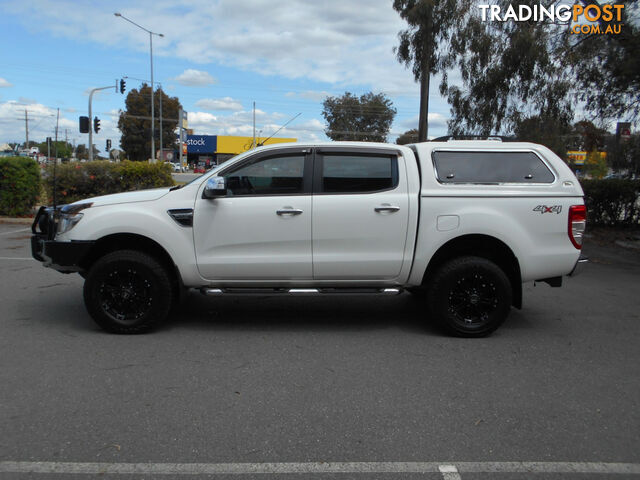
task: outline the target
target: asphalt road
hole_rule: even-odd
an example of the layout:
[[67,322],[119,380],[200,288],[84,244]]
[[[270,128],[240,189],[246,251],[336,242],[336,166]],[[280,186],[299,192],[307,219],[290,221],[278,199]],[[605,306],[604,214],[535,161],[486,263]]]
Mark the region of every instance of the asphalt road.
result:
[[[98,330],[86,313],[82,301],[82,279],[77,275],[61,275],[29,259],[27,225],[0,225],[0,478],[65,478],[71,470],[85,474],[69,478],[124,478],[174,478],[192,472],[187,478],[376,478],[485,479],[638,478],[640,467],[640,255],[625,250],[601,248],[587,243],[585,251],[594,260],[579,277],[566,280],[564,288],[526,285],[524,310],[513,310],[508,322],[488,339],[458,339],[445,336],[425,318],[420,302],[405,294],[397,297],[281,298],[255,297],[205,298],[194,292],[174,314],[170,322],[154,334],[118,337]],[[448,472],[438,473],[442,465],[457,467]]]

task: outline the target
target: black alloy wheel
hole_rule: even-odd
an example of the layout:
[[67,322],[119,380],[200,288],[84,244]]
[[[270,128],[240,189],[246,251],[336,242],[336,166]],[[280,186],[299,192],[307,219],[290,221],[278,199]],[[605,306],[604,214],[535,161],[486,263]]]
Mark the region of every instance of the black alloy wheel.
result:
[[92,266],[87,275],[84,287],[84,298],[87,309],[94,320],[105,330],[115,333],[142,333],[150,330],[167,317],[172,304],[172,287],[171,280],[165,268],[153,257],[138,251],[124,250],[110,253],[101,258]]
[[508,315],[512,300],[512,289],[509,279],[500,267],[486,258],[469,256],[454,259],[446,263],[436,272],[429,289],[428,299],[431,313],[451,334],[466,337],[478,337],[485,336],[494,331],[502,324]]

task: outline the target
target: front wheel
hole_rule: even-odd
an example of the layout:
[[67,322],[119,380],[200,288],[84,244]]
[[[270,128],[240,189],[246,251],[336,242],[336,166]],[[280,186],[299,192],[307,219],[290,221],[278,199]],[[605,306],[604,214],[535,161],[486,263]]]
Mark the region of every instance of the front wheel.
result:
[[485,258],[469,256],[454,259],[444,264],[436,273],[430,285],[428,296],[429,307],[432,314],[449,332],[457,336],[468,337],[479,337],[488,335],[497,329],[504,321],[508,315],[512,301],[512,289],[509,279],[499,266]]
[[142,252],[130,250],[123,250],[110,253],[99,259],[89,270],[84,286],[84,299],[87,310],[96,323],[109,332],[124,334],[142,333],[151,329],[167,317],[172,303],[172,293],[171,280],[165,268],[154,258]]

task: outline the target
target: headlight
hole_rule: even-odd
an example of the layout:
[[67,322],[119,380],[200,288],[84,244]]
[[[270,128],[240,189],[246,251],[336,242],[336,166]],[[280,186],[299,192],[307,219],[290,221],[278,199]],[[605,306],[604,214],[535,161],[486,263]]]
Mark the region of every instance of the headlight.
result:
[[57,234],[61,234],[65,233],[70,230],[80,221],[83,216],[83,213],[77,213],[75,214],[60,214],[58,218],[57,230]]
[[57,219],[57,234],[62,234],[67,232],[70,230],[82,219],[83,215],[80,211],[92,206],[92,203],[84,203],[80,204],[65,205],[60,208],[60,212]]

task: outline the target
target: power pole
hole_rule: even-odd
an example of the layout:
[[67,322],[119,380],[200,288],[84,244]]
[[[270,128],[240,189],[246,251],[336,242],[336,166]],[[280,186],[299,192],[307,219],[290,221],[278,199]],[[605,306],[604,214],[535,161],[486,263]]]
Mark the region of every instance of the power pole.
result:
[[252,148],[255,148],[256,146],[256,135],[255,108],[255,100],[253,103],[253,139]]
[[57,110],[57,117],[55,131],[55,150],[54,148],[55,154],[55,161],[57,164],[58,146],[58,140],[59,120],[59,107]]
[[29,134],[28,127],[28,116],[27,109],[25,109],[25,126],[26,138],[25,149],[29,149],[29,139],[28,132]]
[[159,111],[160,131],[159,135],[160,147],[160,159],[162,162],[163,158],[163,142],[162,121],[162,100],[163,94],[162,89],[160,83],[159,85],[160,94],[159,101]]

